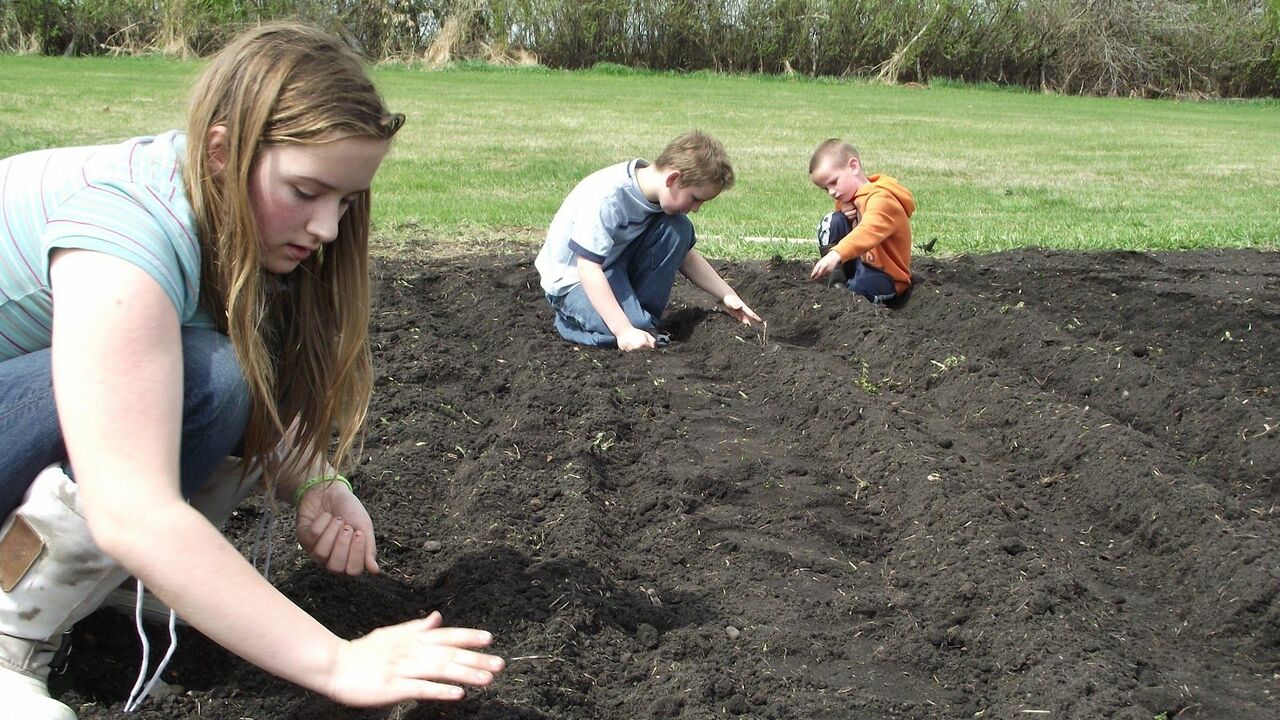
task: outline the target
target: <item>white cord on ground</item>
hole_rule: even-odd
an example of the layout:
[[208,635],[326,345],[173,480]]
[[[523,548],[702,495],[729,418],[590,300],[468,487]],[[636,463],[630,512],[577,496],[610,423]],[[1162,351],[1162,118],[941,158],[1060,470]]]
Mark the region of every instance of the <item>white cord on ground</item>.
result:
[[169,611],[169,629],[170,643],[168,649],[150,680],[146,680],[150,657],[150,645],[143,624],[143,605],[145,589],[141,580],[136,580],[135,624],[142,644],[142,663],[139,674],[124,708],[124,713],[133,713],[151,692],[161,677],[177,648],[178,643],[176,629],[177,616],[173,609]]
[[258,570],[259,545],[266,538],[266,550],[263,565],[260,571],[263,577],[269,581],[270,564],[272,552],[272,545],[269,538],[273,534],[276,517],[270,506],[264,507],[265,513],[259,520],[251,553],[251,565]]
[[[145,589],[141,580],[136,580],[135,624],[142,646],[142,664],[137,678],[124,708],[124,713],[131,713],[137,710],[141,704],[151,693],[176,651],[178,643],[176,630],[177,614],[170,608],[168,625],[170,640],[168,649],[150,680],[146,679],[150,658],[150,644],[143,625],[143,609]],[[270,537],[273,532],[276,519],[274,512],[268,507],[258,524],[251,556],[251,564],[258,570],[259,545],[266,539],[266,548],[261,574],[269,581],[270,564],[272,552]]]

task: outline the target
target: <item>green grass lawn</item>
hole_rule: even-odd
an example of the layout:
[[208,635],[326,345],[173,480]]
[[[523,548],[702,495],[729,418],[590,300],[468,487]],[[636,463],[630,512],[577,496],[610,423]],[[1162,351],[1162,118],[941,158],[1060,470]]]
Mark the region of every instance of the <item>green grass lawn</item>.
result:
[[[936,237],[941,252],[983,252],[1032,245],[1071,249],[1149,249],[1280,246],[1280,102],[1183,102],[1066,97],[942,84],[921,88],[769,77],[653,74],[612,71],[575,72],[467,67],[434,72],[387,66],[374,73],[392,107],[410,118],[375,184],[375,226],[384,250],[399,254],[504,250],[514,243],[536,243],[564,195],[582,176],[609,163],[637,156],[653,159],[666,141],[686,129],[701,128],[724,140],[739,176],[738,185],[695,216],[704,254],[729,258],[810,254],[808,244],[747,241],[743,238],[808,238],[830,202],[806,178],[810,150],[828,136],[843,136],[859,146],[867,170],[894,175],[915,193],[919,208],[912,222],[918,242]],[[180,126],[187,86],[200,65],[152,58],[57,58],[0,56],[0,156],[42,147],[111,141]]]

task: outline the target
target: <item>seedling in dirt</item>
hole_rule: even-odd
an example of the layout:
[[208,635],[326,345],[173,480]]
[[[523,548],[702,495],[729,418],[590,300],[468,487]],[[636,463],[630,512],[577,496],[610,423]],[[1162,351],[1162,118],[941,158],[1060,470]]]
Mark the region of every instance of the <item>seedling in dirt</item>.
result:
[[591,445],[591,449],[596,452],[603,454],[609,450],[615,443],[617,437],[611,432],[607,433],[603,431],[597,433]]
[[939,368],[939,373],[935,373],[935,375],[957,367],[961,363],[965,361],[965,356],[960,355],[958,356],[950,356],[946,358],[941,362],[934,360],[930,360],[930,362]]
[[866,392],[869,394],[877,394],[879,390],[878,386],[869,380],[869,366],[865,361],[861,361],[861,370],[860,377],[855,379],[855,383]]
[[858,485],[855,491],[854,499],[859,500],[862,493],[870,488],[871,484],[866,480],[859,478],[855,475],[854,477],[857,479]]

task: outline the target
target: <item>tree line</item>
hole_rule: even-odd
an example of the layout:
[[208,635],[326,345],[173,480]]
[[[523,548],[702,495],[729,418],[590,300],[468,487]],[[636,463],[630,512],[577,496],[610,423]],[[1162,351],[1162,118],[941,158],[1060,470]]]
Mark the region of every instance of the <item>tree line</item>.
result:
[[729,0],[9,0],[0,11],[0,51],[57,54],[160,53],[177,56],[206,55],[244,24],[282,17],[302,18],[337,31],[374,61],[439,62],[461,59],[536,62],[552,68],[579,68],[608,63],[655,70],[783,73],[835,77],[869,77],[891,82],[927,82],[939,78],[978,83],[988,82],[1069,94],[1151,97],[1274,97],[1280,94],[1280,0]]

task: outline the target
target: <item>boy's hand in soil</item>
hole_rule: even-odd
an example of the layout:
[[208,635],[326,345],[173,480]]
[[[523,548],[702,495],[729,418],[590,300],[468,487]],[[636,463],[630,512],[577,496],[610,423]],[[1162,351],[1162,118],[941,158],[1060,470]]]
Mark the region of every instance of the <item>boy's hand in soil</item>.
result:
[[315,563],[334,573],[357,576],[366,571],[375,574],[380,572],[376,559],[376,544],[371,520],[361,501],[343,483],[336,482],[312,488],[302,496],[297,508],[297,537],[302,547]]
[[725,295],[721,302],[727,312],[741,323],[749,325],[753,322],[763,322],[762,318],[746,305],[736,293],[730,293]]
[[655,347],[656,339],[649,333],[636,327],[631,327],[617,335],[617,343],[620,350],[624,351],[628,351],[640,349],[651,349]]
[[482,687],[492,683],[496,674],[506,668],[503,658],[467,649],[487,647],[492,641],[492,635],[487,631],[465,628],[445,628],[440,612],[433,612],[427,618],[377,629],[362,638],[343,643],[334,662],[327,694],[336,701],[351,706],[363,707],[384,706],[408,700],[460,700],[465,694],[461,685]]
[[825,254],[814,266],[811,272],[811,280],[819,280],[825,277],[841,265],[843,261],[836,252],[832,251]]

